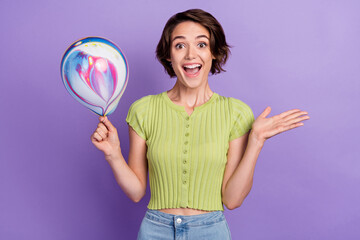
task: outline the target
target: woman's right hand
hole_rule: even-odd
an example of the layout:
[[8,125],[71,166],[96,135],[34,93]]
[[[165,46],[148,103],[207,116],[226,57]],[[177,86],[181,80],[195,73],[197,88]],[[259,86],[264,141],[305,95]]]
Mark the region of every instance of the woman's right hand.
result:
[[121,156],[121,151],[119,138],[118,135],[117,130],[108,119],[107,117],[100,116],[99,119],[100,121],[97,127],[97,128],[91,136],[91,140],[95,147],[102,151],[104,153],[106,160],[110,160],[119,157],[119,153]]

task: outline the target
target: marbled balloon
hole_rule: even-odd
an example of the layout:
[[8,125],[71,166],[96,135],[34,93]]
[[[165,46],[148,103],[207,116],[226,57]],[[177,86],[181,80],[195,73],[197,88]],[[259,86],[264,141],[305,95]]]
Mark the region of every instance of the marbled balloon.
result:
[[97,37],[90,37],[77,41],[68,48],[63,57],[61,63],[61,75],[65,86],[69,93],[78,101],[94,112],[99,115],[109,115],[114,111],[126,87],[128,79],[128,65],[124,55],[120,49],[113,43],[103,38]]

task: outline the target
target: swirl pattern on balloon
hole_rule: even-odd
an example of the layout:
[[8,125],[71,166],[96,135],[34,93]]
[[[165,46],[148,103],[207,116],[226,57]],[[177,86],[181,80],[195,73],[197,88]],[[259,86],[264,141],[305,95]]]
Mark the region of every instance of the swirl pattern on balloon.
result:
[[98,115],[109,115],[114,111],[126,87],[128,79],[128,67],[126,59],[120,49],[113,43],[105,39],[97,37],[93,37],[80,40],[71,45],[64,54],[61,64],[61,72],[64,84],[69,93],[78,101],[87,107]]

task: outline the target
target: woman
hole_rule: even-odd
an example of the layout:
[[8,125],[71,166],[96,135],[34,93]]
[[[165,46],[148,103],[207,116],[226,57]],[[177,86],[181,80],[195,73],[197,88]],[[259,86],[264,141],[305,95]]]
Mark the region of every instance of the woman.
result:
[[256,161],[266,139],[280,133],[304,125],[299,122],[310,118],[306,112],[294,109],[266,119],[272,109],[268,106],[255,121],[250,106],[239,100],[221,96],[213,92],[208,83],[208,75],[221,72],[228,56],[229,50],[222,27],[212,15],[199,9],[193,9],[173,15],[167,22],[157,48],[157,57],[171,77],[176,77],[177,81],[172,89],[157,95],[146,96],[133,103],[126,119],[129,126],[130,150],[127,164],[122,154],[116,129],[106,117],[100,117],[100,123],[91,137],[93,144],[104,153],[118,183],[129,198],[138,203],[145,194],[148,170],[151,193],[151,198],[138,235],[138,239],[232,239],[223,212],[223,204],[231,210],[239,207],[251,189]]

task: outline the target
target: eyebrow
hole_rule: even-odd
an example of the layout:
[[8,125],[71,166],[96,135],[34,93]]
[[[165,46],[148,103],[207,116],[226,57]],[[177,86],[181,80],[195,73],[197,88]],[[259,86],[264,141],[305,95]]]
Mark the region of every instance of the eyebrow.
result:
[[[177,36],[173,38],[172,41],[176,40],[177,39],[185,39],[185,37],[183,36]],[[196,37],[196,39],[203,38],[207,38],[209,41],[209,37],[208,37],[205,35],[200,35]]]

